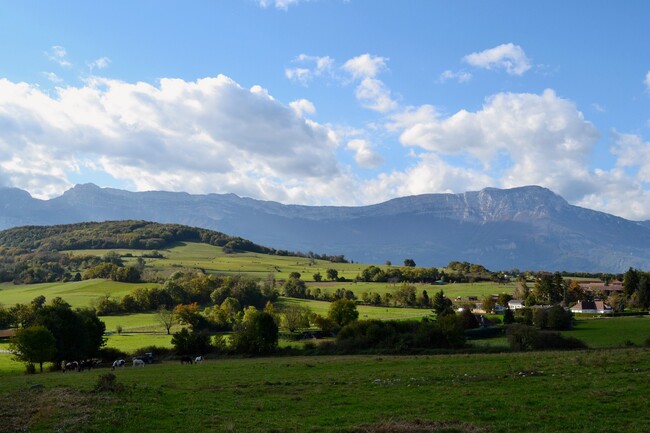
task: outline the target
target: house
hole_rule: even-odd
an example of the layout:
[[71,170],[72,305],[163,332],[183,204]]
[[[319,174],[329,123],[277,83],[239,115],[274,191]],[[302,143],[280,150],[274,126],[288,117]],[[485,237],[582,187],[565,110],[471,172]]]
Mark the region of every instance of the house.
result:
[[611,307],[607,305],[601,300],[594,301],[580,301],[570,308],[573,313],[581,313],[604,314],[611,314],[613,311]]
[[508,308],[512,310],[515,310],[525,308],[524,301],[525,300],[517,300],[513,299],[513,300],[508,301]]
[[0,340],[4,340],[9,339],[15,335],[16,331],[15,329],[0,329]]
[[596,293],[600,296],[607,297],[613,294],[619,294],[624,291],[622,282],[617,280],[613,280],[608,284],[604,282],[600,281],[583,281],[579,282],[581,289],[586,292]]

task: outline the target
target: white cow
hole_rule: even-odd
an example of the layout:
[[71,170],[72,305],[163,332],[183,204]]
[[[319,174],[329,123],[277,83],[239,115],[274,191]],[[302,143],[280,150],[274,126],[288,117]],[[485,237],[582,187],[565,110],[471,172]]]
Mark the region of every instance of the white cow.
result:
[[140,367],[144,367],[145,366],[145,362],[141,359],[137,358],[135,359],[133,359],[133,367],[140,366]]
[[203,362],[203,356],[197,356],[194,361],[195,364],[199,364]]

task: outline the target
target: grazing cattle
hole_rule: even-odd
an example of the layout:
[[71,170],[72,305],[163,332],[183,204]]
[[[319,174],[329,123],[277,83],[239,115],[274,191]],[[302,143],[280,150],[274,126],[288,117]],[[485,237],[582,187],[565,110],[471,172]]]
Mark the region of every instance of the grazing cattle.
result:
[[197,356],[196,358],[195,356],[194,362],[195,364],[199,364],[203,362],[203,356]]
[[79,364],[77,361],[73,361],[71,362],[67,362],[65,363],[63,368],[62,371],[65,372],[69,370],[79,370]]
[[193,362],[191,357],[189,356],[184,356],[180,358],[181,364],[192,364]]
[[116,367],[120,367],[124,368],[125,366],[125,360],[123,359],[119,359],[115,361],[114,361],[112,365],[112,370],[115,370]]
[[145,366],[145,362],[142,359],[136,358],[134,359],[133,360],[133,367],[140,366],[140,367],[144,367]]

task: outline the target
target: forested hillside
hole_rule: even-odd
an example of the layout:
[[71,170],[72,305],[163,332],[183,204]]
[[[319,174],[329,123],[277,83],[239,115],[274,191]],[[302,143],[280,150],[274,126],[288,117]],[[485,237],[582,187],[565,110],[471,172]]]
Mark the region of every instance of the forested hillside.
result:
[[178,242],[200,242],[223,247],[236,251],[247,251],[272,254],[283,254],[284,252],[261,246],[239,237],[234,237],[215,231],[176,224],[164,224],[152,222],[128,220],[122,221],[95,222],[48,226],[31,226],[17,227],[0,232],[0,247],[45,251],[54,251],[82,249],[108,249],[121,248],[144,249],[161,249]]

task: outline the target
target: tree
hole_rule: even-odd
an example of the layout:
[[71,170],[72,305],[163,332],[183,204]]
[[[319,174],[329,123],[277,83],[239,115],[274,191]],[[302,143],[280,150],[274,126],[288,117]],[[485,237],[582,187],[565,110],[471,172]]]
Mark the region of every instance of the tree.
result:
[[315,282],[319,282],[322,281],[322,274],[321,276],[320,272],[316,272],[318,273],[313,274],[313,278]]
[[496,302],[491,295],[488,295],[483,298],[481,305],[483,310],[487,313],[491,313],[496,305]]
[[506,308],[508,307],[508,303],[511,299],[512,301],[512,296],[510,294],[506,293],[500,293],[498,296],[497,303],[503,307]]
[[176,315],[174,310],[168,310],[165,305],[158,307],[157,314],[157,319],[165,328],[168,336],[170,332],[171,327],[175,324],[176,319]]
[[[291,277],[284,283],[283,288],[285,296],[289,297],[300,298],[305,298],[306,294],[306,285],[304,281],[299,278],[293,278]],[[297,272],[293,274],[301,275]]]
[[278,341],[278,328],[272,315],[263,311],[259,311],[255,310],[240,324],[236,326],[231,340],[233,349],[239,353],[254,355],[258,355],[270,353],[276,350]]
[[623,279],[623,286],[625,294],[628,298],[632,296],[632,294],[636,292],[638,288],[640,277],[638,271],[630,267],[625,273]]
[[28,364],[39,364],[40,372],[43,373],[43,363],[54,359],[56,352],[56,341],[54,336],[50,330],[43,326],[31,326],[31,327],[19,329],[11,340],[10,347],[14,354],[15,358]]
[[327,269],[326,274],[327,278],[332,281],[334,281],[338,279],[338,271],[335,269],[329,268],[331,269]]
[[415,261],[414,260],[410,258],[406,258],[405,260],[404,258],[404,266],[407,267],[415,267],[416,265]]
[[210,340],[211,338],[207,332],[203,331],[197,332],[188,330],[187,328],[184,328],[172,336],[172,343],[174,346],[176,353],[181,355],[200,354],[204,354],[210,352],[211,348]]
[[46,327],[54,336],[56,343],[56,351],[53,361],[58,364],[61,360],[77,360],[96,356],[105,342],[104,336],[105,324],[97,316],[94,310],[88,309],[78,309],[74,310],[65,302],[59,298],[54,298],[51,303],[40,309],[34,323]]
[[331,303],[328,313],[328,317],[336,323],[340,327],[344,326],[358,319],[359,314],[355,302],[348,299],[340,299]]
[[185,305],[177,305],[174,309],[174,313],[180,323],[185,324],[190,326],[197,331],[202,319],[199,312],[199,305],[196,303]]
[[444,295],[444,291],[442,289],[435,294],[432,300],[432,308],[434,312],[435,312],[437,316],[442,316],[451,314],[455,314],[452,307],[453,304],[451,300]]
[[283,311],[283,318],[282,323],[290,332],[294,332],[296,329],[309,327],[309,319],[311,312],[309,308],[296,305],[288,305]]

